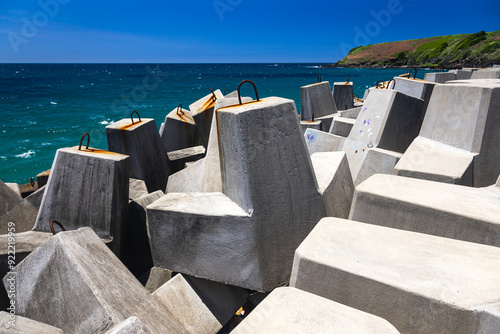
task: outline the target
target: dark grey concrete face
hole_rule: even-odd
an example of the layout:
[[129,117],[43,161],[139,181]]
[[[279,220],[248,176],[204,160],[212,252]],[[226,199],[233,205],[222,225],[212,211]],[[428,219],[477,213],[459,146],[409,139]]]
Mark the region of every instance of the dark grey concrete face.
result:
[[333,97],[330,90],[330,83],[327,81],[301,87],[301,119],[308,121],[313,119],[313,114],[315,119],[332,114],[336,113],[337,111]]
[[33,231],[39,231],[50,232],[50,220],[57,220],[68,230],[72,230],[86,226],[91,227],[101,238],[113,239],[114,246],[118,250],[121,236],[120,232],[122,223],[125,218],[128,202],[130,161],[128,156],[116,153],[89,148],[79,151],[78,147],[58,149],[52,167],[52,168]]
[[438,84],[435,82],[428,81],[416,79],[410,79],[402,77],[394,77],[395,82],[394,89],[407,95],[415,97],[424,101],[424,113],[428,106],[434,87]]
[[189,106],[191,116],[195,123],[202,140],[203,145],[208,148],[208,143],[210,135],[210,132],[214,110],[216,100],[224,98],[220,90],[216,90],[214,94],[210,94],[195,102]]
[[396,166],[399,175],[414,177],[481,187],[493,184],[500,173],[500,152],[497,148],[500,137],[500,113],[497,112],[500,105],[500,84],[481,80],[443,85],[435,86],[419,136],[408,149]]
[[162,129],[161,127],[160,135],[166,151],[167,152],[175,151],[199,145],[201,144],[201,138],[198,132],[195,122],[191,116],[189,111],[185,109],[178,109],[176,108],[169,113],[166,117]]
[[335,135],[347,138],[349,135],[355,123],[355,119],[353,119],[342,117],[335,117],[328,132]]
[[352,82],[335,82],[333,86],[332,94],[335,102],[336,108],[338,111],[350,109],[354,107],[354,103],[353,84]]
[[307,291],[388,320],[402,333],[426,334],[431,333],[456,334],[475,333],[496,333],[500,325],[500,293],[497,287],[500,283],[500,248],[357,222],[328,217],[321,220],[300,246],[296,250],[290,286]]
[[130,119],[123,119],[106,127],[106,132],[108,143],[108,147],[111,152],[116,152],[130,156],[130,177],[144,180],[149,192],[153,192],[159,190],[165,191],[168,178],[171,173],[171,167],[163,144],[160,137],[155,123],[153,119],[143,119],[139,122],[136,120],[134,125]]
[[[102,333],[131,316],[135,316],[154,333],[180,333],[184,331],[170,316],[169,312],[157,301],[149,293],[134,277],[90,228],[83,228],[76,231],[61,232],[51,238],[15,267],[16,275],[16,310],[19,315],[60,328],[66,333]],[[8,286],[9,273],[4,278],[4,285]]]
[[457,74],[452,72],[438,72],[434,73],[426,73],[424,77],[424,80],[443,84],[444,83],[451,80],[457,80]]

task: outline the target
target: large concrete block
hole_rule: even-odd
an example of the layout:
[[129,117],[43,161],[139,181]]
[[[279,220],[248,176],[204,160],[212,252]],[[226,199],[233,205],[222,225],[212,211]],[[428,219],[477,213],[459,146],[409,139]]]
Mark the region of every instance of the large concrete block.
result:
[[356,120],[354,119],[343,117],[335,117],[328,131],[330,133],[339,136],[347,138],[349,135],[354,125]]
[[189,162],[194,162],[204,157],[206,153],[205,147],[201,145],[197,146],[191,147],[175,151],[168,152],[167,155],[171,163],[173,174],[185,168],[185,164]]
[[376,333],[384,334],[399,333],[388,321],[378,317],[346,306],[307,292],[291,287],[285,287],[276,289],[255,308],[231,333],[238,334],[265,333],[295,333],[299,334],[308,333],[343,333],[348,334],[357,333],[361,334]]
[[260,291],[268,291],[288,281],[292,252],[318,220],[326,214],[321,194],[318,192],[313,168],[305,142],[302,137],[294,102],[290,100],[272,97],[253,102],[217,109],[219,135],[223,193],[201,193],[179,194],[171,193],[147,207],[154,265],[198,277]]
[[21,202],[22,202],[23,198],[22,197],[3,182],[0,179],[0,217],[4,215],[6,213],[11,209]]
[[308,150],[311,155],[317,152],[328,152],[339,151],[343,146],[345,138],[340,136],[335,135],[325,132],[312,129],[307,129],[304,135]]
[[3,334],[64,334],[62,330],[58,328],[39,322],[23,317],[16,315],[12,315],[4,311],[0,311],[0,324],[2,324],[0,327],[0,332]]
[[311,154],[311,158],[320,193],[323,195],[327,216],[346,218],[349,216],[354,191],[354,187],[345,152],[324,152]]
[[412,79],[396,76],[398,77],[394,77],[395,82],[394,89],[405,94],[415,97],[424,101],[424,113],[427,108],[434,88],[438,83],[435,82],[416,79]]
[[497,333],[500,325],[500,291],[497,287],[500,283],[500,248],[422,234],[336,218],[324,218],[297,249],[292,273],[291,286],[307,291],[388,320],[402,333],[454,333]]
[[123,119],[106,127],[106,132],[109,151],[116,152],[130,156],[130,177],[144,180],[149,192],[160,190],[164,191],[166,187],[168,178],[171,173],[171,167],[164,147],[158,132],[154,119],[143,119],[132,123],[132,119]]
[[147,274],[147,279],[145,285],[145,287],[151,294],[165,283],[169,281],[172,277],[173,272],[170,270],[162,268],[157,267],[153,267]]
[[208,143],[210,135],[210,130],[214,113],[214,109],[216,100],[224,98],[224,97],[220,90],[216,90],[216,91],[191,104],[189,108],[192,119],[194,120],[204,146],[208,148]]
[[451,80],[456,80],[457,78],[457,74],[452,72],[436,72],[432,73],[426,73],[423,80],[427,81],[439,83],[443,84],[444,83]]
[[165,120],[160,132],[160,136],[164,145],[166,152],[176,151],[190,147],[196,146],[201,144],[201,138],[198,132],[195,122],[188,111],[179,106],[179,107],[171,111],[165,118]]
[[424,101],[394,90],[378,89],[374,89],[365,102],[364,106],[343,146],[343,150],[346,152],[353,179],[356,180],[359,172],[366,158],[368,149],[376,147],[401,153],[405,151],[413,140],[418,135],[422,122],[424,114]]
[[25,199],[18,204],[7,212],[7,213],[0,217],[0,234],[7,233],[7,227],[9,222],[14,223],[16,227],[16,233],[30,231],[33,229],[38,214],[38,210],[35,206]]
[[349,217],[354,220],[423,233],[500,247],[500,191],[499,187],[474,188],[390,175],[375,175],[358,186],[355,192],[352,209]]
[[128,156],[116,153],[91,148],[79,150],[76,146],[57,150],[33,231],[50,232],[50,222],[54,220],[58,221],[68,230],[72,230],[87,226],[92,228],[101,238],[113,239],[113,249],[118,255],[120,251],[121,227],[126,217],[128,200],[130,160]]
[[15,267],[16,274],[8,273],[3,281],[6,288],[10,285],[11,277],[15,277],[16,285],[16,311],[19,315],[57,327],[68,333],[102,333],[131,316],[135,316],[154,333],[183,332],[182,328],[166,309],[142,286],[90,228],[82,228],[76,231],[62,232],[58,233],[33,252]]
[[471,79],[500,79],[500,69],[484,69],[482,70],[478,70],[473,72],[471,76]]
[[366,158],[362,166],[354,183],[356,187],[361,183],[373,175],[378,174],[395,174],[394,168],[397,163],[402,156],[402,154],[397,152],[386,150],[379,148],[370,148],[367,152]]
[[148,191],[145,182],[142,180],[131,178],[129,180],[129,199],[135,199],[143,196],[148,194]]
[[336,109],[340,111],[343,110],[353,109],[354,105],[353,82],[334,82],[333,87],[332,94],[336,105]]
[[456,75],[457,80],[466,80],[471,79],[471,78],[473,71],[471,70],[466,70],[454,69],[456,70],[452,70],[448,71],[451,73],[455,73]]
[[360,107],[356,107],[342,111],[339,111],[340,116],[343,117],[352,119],[356,119],[361,111],[362,110],[362,106],[358,106]]
[[493,184],[500,173],[500,152],[496,149],[500,138],[500,113],[496,112],[500,106],[500,84],[478,82],[474,83],[449,84],[436,86],[432,95],[419,136],[410,146],[396,166],[399,175],[428,179],[437,181],[455,183],[479,187]]
[[319,118],[328,115],[336,113],[337,109],[330,89],[330,85],[328,81],[325,81],[301,87],[301,120],[310,120]]
[[36,180],[39,188],[43,187],[47,183],[49,175],[50,175],[50,169],[36,175]]

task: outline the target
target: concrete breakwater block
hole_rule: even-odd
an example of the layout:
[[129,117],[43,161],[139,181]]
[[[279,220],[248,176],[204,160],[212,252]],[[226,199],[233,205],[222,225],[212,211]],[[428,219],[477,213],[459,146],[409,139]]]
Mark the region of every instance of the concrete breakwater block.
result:
[[339,115],[342,117],[352,119],[356,119],[361,111],[362,109],[361,105],[360,107],[356,107],[342,111],[339,111]]
[[123,119],[105,127],[109,151],[124,154],[130,156],[130,177],[144,180],[149,192],[160,190],[164,191],[166,187],[168,178],[171,173],[171,167],[164,147],[158,132],[154,119],[145,119],[132,121],[131,119]]
[[50,222],[54,220],[58,221],[68,230],[72,230],[87,226],[92,228],[101,238],[113,239],[113,250],[118,253],[120,248],[121,227],[126,217],[128,199],[130,162],[128,156],[116,153],[91,148],[79,150],[76,146],[57,150],[33,231],[50,232]]
[[344,144],[342,150],[346,152],[353,179],[356,180],[366,158],[368,149],[377,147],[388,150],[403,153],[418,134],[421,126],[424,115],[424,101],[394,90],[378,89],[374,89],[366,100],[361,112]]
[[301,133],[294,102],[285,98],[270,97],[262,100],[223,108],[217,110],[223,193],[170,193],[147,207],[147,213],[154,265],[198,277],[260,291],[268,291],[288,281],[294,250],[321,217],[326,215],[322,197],[317,188],[314,172],[307,148]]
[[497,287],[500,283],[500,248],[433,236],[341,219],[328,217],[321,220],[296,251],[291,282],[292,286],[386,319],[402,333],[448,333],[452,334],[471,333],[497,333],[500,325],[500,292]]
[[148,334],[153,333],[148,329],[147,329],[137,317],[133,316],[123,321],[112,328],[108,331],[105,332],[105,334]]
[[471,79],[500,79],[500,69],[481,69],[483,70],[474,71],[471,76]]
[[220,90],[217,90],[212,93],[189,105],[190,114],[195,123],[199,133],[201,137],[202,142],[205,147],[208,147],[208,143],[210,135],[210,130],[214,113],[214,109],[216,100],[224,98],[224,97]]
[[245,289],[235,287],[186,275],[178,274],[153,293],[153,296],[164,304],[185,328],[188,328],[190,333],[216,333],[233,317],[235,313],[245,302],[249,295]]
[[[66,333],[102,333],[131,316],[135,316],[154,333],[183,333],[182,327],[172,318],[170,314],[134,277],[90,228],[82,228],[76,231],[62,232],[58,233],[33,252],[15,267],[16,291],[16,311],[19,315],[60,328]],[[12,274],[8,273],[3,280],[5,287],[9,286],[9,280]]]
[[334,82],[332,92],[333,98],[335,102],[336,109],[340,111],[354,108],[353,82]]
[[304,133],[308,130],[306,129],[312,129],[316,130],[321,131],[322,121],[318,120],[312,121],[308,120],[310,121],[300,121],[300,124],[302,133]]
[[196,146],[201,144],[201,138],[198,132],[195,122],[191,116],[189,111],[179,106],[179,107],[171,111],[166,117],[160,129],[160,136],[164,145],[166,152],[176,151],[190,147]]
[[395,167],[399,175],[426,179],[436,181],[480,187],[493,184],[500,173],[500,152],[497,148],[500,130],[500,115],[497,111],[500,106],[500,84],[495,84],[477,81],[479,82],[439,85],[435,87],[419,135],[409,147]]
[[412,79],[396,76],[398,77],[394,77],[395,82],[394,89],[405,94],[415,97],[424,101],[424,113],[427,108],[434,88],[438,83],[435,82],[416,79]]
[[23,201],[23,199],[20,195],[10,188],[10,187],[0,180],[0,217],[7,213],[7,212],[18,204]]
[[356,187],[361,183],[373,175],[378,174],[396,174],[394,168],[402,156],[402,153],[386,150],[377,147],[368,150],[365,160],[362,166],[354,183]]
[[329,81],[325,81],[301,87],[301,120],[313,120],[313,114],[315,119],[321,117],[336,113],[337,109],[331,92]]
[[391,334],[400,333],[388,321],[373,315],[355,309],[305,291],[290,287],[284,287],[276,289],[259,304],[231,333],[238,334],[265,333],[273,334],[278,333],[340,333],[349,334],[353,333],[366,334],[370,333]]
[[171,163],[172,169],[174,173],[175,173],[185,168],[185,164],[189,162],[193,162],[197,161],[202,158],[206,155],[206,150],[204,146],[200,145],[198,146],[190,147],[175,151],[168,152],[167,155]]
[[344,117],[334,117],[333,121],[330,128],[328,132],[335,135],[340,136],[347,138],[349,135],[354,125],[356,120]]
[[325,132],[317,130],[311,129],[307,129],[304,135],[308,150],[311,155],[318,152],[330,152],[337,151],[341,150],[345,140],[345,138],[340,136],[335,135]]
[[50,175],[50,169],[36,175],[36,180],[39,188],[43,187],[47,183],[49,175]]
[[427,81],[439,83],[443,84],[444,83],[451,80],[457,80],[457,74],[452,72],[437,72],[433,73],[426,73],[423,80]]
[[454,70],[449,70],[450,73],[455,73],[456,75],[457,80],[466,80],[471,79],[473,71],[471,70],[464,70],[456,69]]
[[315,173],[315,176],[318,184],[318,188],[323,197],[327,215],[328,216],[347,218],[350,211],[354,191],[354,187],[345,152],[323,152],[311,154],[311,159]]
[[39,322],[17,315],[12,315],[4,311],[0,311],[0,324],[2,324],[0,328],[1,333],[16,334],[63,334],[62,330],[58,328]]
[[349,218],[353,220],[434,235],[500,247],[500,191],[499,187],[475,188],[390,175],[375,175],[356,187],[352,208]]
[[0,234],[8,233],[7,230],[8,223],[14,223],[16,233],[30,231],[32,230],[36,220],[38,213],[38,208],[25,198],[19,203],[8,211],[7,213],[0,217]]
[[129,199],[133,200],[148,194],[148,191],[145,182],[142,180],[131,178],[129,180]]

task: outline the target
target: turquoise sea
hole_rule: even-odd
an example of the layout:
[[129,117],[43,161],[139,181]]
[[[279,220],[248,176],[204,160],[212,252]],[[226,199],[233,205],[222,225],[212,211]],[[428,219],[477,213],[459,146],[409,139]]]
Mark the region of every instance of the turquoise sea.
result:
[[[249,79],[255,83],[260,97],[277,96],[293,99],[300,114],[300,86],[317,82],[318,75],[330,83],[349,80],[354,83],[355,94],[362,97],[366,88],[374,85],[379,80],[386,80],[409,71],[405,69],[368,69],[322,68],[317,64],[0,64],[0,179],[5,182],[27,183],[31,177],[50,168],[57,148],[78,145],[83,133],[88,132],[91,138],[90,146],[107,150],[105,126],[122,118],[127,118],[134,109],[144,118],[154,118],[159,128],[166,115],[180,103],[186,108],[193,102],[210,93],[210,88],[234,91],[242,80]],[[253,88],[249,85],[242,88],[245,95],[253,96]],[[423,78],[426,71],[418,70],[417,78]]]

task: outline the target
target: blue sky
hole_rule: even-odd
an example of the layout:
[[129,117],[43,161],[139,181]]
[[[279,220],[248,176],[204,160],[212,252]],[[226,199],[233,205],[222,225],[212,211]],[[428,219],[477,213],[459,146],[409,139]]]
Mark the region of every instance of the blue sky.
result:
[[481,31],[500,30],[500,0],[456,0],[452,1],[406,0],[361,1],[291,0],[284,1],[240,0],[186,0],[182,1],[78,0],[1,0],[0,5],[0,62],[132,62],[155,63],[256,62],[295,62],[332,63],[342,58],[349,48],[357,45]]

